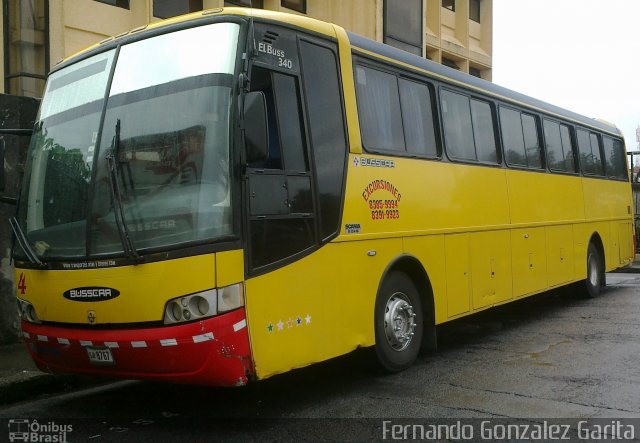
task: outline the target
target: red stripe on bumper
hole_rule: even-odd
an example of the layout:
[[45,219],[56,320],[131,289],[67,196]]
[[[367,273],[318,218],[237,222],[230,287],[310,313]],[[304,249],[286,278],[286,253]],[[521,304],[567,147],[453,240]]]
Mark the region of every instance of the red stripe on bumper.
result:
[[[25,344],[36,364],[43,370],[49,372],[75,373],[126,378],[152,379],[183,383],[224,386],[245,385],[253,370],[244,309],[189,324],[142,329],[105,330],[77,329],[38,325],[22,322]],[[116,363],[110,366],[91,364],[86,347],[109,347]]]

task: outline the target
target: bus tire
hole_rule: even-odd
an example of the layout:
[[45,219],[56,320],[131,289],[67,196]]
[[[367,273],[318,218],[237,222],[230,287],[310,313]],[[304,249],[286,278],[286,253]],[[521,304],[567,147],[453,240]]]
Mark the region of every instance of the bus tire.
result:
[[581,293],[584,298],[595,298],[600,294],[604,279],[604,264],[600,253],[599,252],[597,247],[592,243],[590,242],[587,253],[587,277],[584,283],[583,289]]
[[424,324],[424,315],[420,297],[413,281],[404,273],[397,271],[391,271],[385,278],[379,289],[376,299],[374,319],[376,343],[375,352],[379,366],[384,372],[399,372],[409,367],[416,359],[421,347]]

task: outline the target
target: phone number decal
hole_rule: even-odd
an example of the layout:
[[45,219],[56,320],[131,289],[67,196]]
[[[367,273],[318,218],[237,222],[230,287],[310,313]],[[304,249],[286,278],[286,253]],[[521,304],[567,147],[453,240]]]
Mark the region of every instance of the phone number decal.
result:
[[400,210],[399,206],[402,196],[397,187],[387,180],[374,180],[367,185],[362,193],[362,197],[368,205],[371,215],[371,220],[394,220],[400,218]]

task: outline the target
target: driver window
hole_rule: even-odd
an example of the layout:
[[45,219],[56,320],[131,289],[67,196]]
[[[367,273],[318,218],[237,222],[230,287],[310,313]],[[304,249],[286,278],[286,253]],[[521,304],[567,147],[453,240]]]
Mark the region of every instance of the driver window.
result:
[[284,260],[314,245],[315,241],[315,221],[310,171],[301,108],[300,94],[297,77],[258,67],[253,67],[250,87],[254,91],[262,91],[266,97],[269,153],[267,159],[248,165],[251,259],[251,267],[255,269]]

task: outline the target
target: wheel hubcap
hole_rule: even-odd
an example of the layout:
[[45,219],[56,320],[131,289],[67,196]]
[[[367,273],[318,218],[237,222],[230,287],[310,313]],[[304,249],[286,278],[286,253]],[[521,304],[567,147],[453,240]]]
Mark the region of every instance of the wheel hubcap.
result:
[[401,351],[407,348],[413,339],[416,326],[416,315],[406,295],[398,292],[392,295],[388,300],[385,309],[384,322],[385,334],[388,342],[392,349],[397,351]]
[[589,282],[593,287],[597,287],[599,284],[599,275],[598,264],[596,258],[595,260],[591,254],[588,261]]

